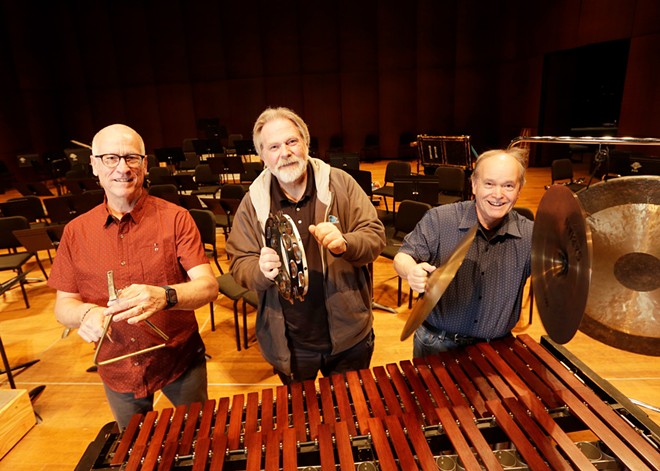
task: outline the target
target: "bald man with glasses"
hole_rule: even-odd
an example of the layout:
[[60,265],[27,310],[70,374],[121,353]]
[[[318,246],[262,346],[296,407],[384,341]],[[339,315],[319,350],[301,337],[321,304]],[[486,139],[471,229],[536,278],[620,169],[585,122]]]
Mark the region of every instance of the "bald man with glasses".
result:
[[98,344],[98,368],[113,415],[121,428],[125,428],[133,415],[153,410],[154,393],[159,390],[176,406],[205,401],[207,397],[207,377],[204,346],[193,311],[217,298],[218,286],[193,219],[185,209],[148,194],[143,185],[147,168],[144,142],[136,131],[120,123],[101,129],[93,139],[91,166],[105,193],[104,203],[79,216],[66,225],[48,284],[57,290],[55,312],[58,321],[68,328],[77,328],[81,339]]

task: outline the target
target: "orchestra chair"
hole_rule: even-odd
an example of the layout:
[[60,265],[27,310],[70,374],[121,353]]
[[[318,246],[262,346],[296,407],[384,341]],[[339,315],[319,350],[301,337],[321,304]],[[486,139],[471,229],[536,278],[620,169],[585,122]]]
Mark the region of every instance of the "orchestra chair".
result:
[[156,184],[149,186],[148,193],[153,196],[161,198],[174,204],[179,205],[180,203],[178,188],[175,184]]
[[6,249],[9,253],[0,254],[0,271],[10,271],[15,272],[15,276],[8,280],[0,283],[0,294],[3,294],[19,283],[22,292],[26,308],[30,308],[27,292],[24,285],[28,283],[26,277],[30,270],[24,270],[24,267],[34,256],[46,279],[49,279],[43,267],[35,253],[27,251],[19,251],[18,249],[23,246],[14,235],[12,231],[26,229],[31,229],[28,220],[22,216],[12,216],[8,217],[0,217],[0,249]]
[[[229,273],[224,273],[216,278],[218,285],[220,295],[221,294],[232,300],[233,304],[235,335],[236,347],[238,351],[241,351],[241,344],[238,313],[238,302],[243,299],[243,295],[247,293],[248,290],[236,282],[233,276]],[[213,315],[212,317],[212,330],[216,330],[213,321]]]
[[466,179],[465,172],[461,167],[445,166],[438,166],[433,174],[438,180],[438,198],[437,205],[449,204],[461,201],[465,199],[465,193]]
[[[528,219],[533,222],[535,217],[533,212],[530,208],[517,206],[513,208],[519,215],[524,217]],[[531,278],[530,277],[529,288],[529,324],[531,325],[533,318],[533,307],[534,303],[533,286],[531,282]]]
[[29,252],[34,253],[39,264],[41,265],[38,253],[41,251],[46,251],[48,255],[49,259],[52,265],[52,259],[51,250],[56,250],[57,245],[51,238],[49,231],[47,227],[33,227],[35,228],[13,230],[13,234],[21,245]]
[[180,173],[175,175],[174,174],[174,178],[179,194],[185,194],[190,193],[198,189],[197,183],[196,183],[193,175],[191,174]]
[[[403,200],[399,205],[398,217],[395,219],[394,234],[387,242],[385,247],[380,254],[383,257],[393,260],[400,248],[406,235],[413,230],[421,219],[432,206],[428,203],[410,200]],[[402,278],[398,275],[398,290],[397,301],[399,306],[401,305],[402,289]],[[413,291],[410,288],[408,308],[412,308]]]
[[221,187],[219,183],[220,179],[219,174],[213,172],[209,164],[201,164],[195,167],[195,181],[197,185],[197,189],[193,190],[192,194],[198,194],[211,195],[214,197]]
[[31,226],[43,226],[47,224],[47,218],[45,210],[41,200],[38,196],[32,195],[31,195],[8,199],[7,201],[0,203],[0,212],[4,217],[15,216],[23,216],[27,219]]
[[218,256],[216,234],[216,224],[213,212],[207,209],[190,209],[189,211],[200,233],[200,234],[206,255],[211,259],[213,259],[221,275],[223,271],[219,263]]
[[226,184],[221,191],[221,195],[219,202],[224,212],[227,216],[227,226],[225,234],[225,239],[227,239],[233,224],[233,219],[238,209],[245,194],[245,191],[241,184]]
[[205,209],[198,197],[198,196],[190,194],[179,194],[179,204],[186,209],[190,210],[191,209]]
[[75,218],[78,214],[74,206],[74,200],[73,195],[64,195],[48,198],[44,198],[43,201],[50,224],[65,224]]
[[[378,196],[382,196],[385,202],[386,212],[389,212],[387,201],[387,198],[394,198],[394,191],[393,184],[395,179],[401,177],[406,177],[411,175],[411,166],[409,162],[392,161],[388,163],[386,167],[383,186],[373,191],[373,195]],[[393,212],[394,210],[394,201],[393,203]]]
[[358,184],[367,195],[373,203],[372,197],[373,193],[372,182],[372,173],[366,170],[352,169],[345,169],[345,171],[355,179]]
[[228,215],[225,212],[219,200],[215,198],[209,198],[199,197],[199,201],[200,201],[204,208],[210,210],[214,215],[216,226],[222,228],[222,229],[226,239],[228,236],[230,220]]
[[241,176],[241,184],[246,192],[249,191],[249,187],[252,182],[260,175],[263,170],[264,166],[263,162],[260,159],[259,161],[243,162],[243,173]]
[[177,183],[174,177],[170,172],[169,168],[165,167],[156,166],[148,169],[148,178],[149,186],[169,184],[172,184],[176,186]]
[[183,146],[184,154],[184,160],[180,162],[178,167],[180,171],[194,171],[195,167],[200,164],[200,158],[191,146],[192,150],[186,150],[185,144],[188,139],[184,139],[184,148]]
[[559,184],[566,185],[572,192],[577,192],[586,187],[587,186],[582,183],[584,179],[574,180],[573,165],[572,160],[565,158],[567,159],[557,159],[552,162],[551,167],[551,185]]
[[241,295],[242,301],[243,329],[243,335],[244,347],[246,350],[249,348],[248,341],[247,312],[247,305],[249,305],[256,310],[258,309],[258,297],[256,291],[251,290],[247,290]]
[[360,151],[360,156],[362,160],[367,161],[372,161],[380,159],[380,142],[378,134],[372,133],[368,133],[365,137],[363,146]]
[[71,195],[71,201],[76,215],[82,214],[103,203],[105,196],[105,192],[101,187],[94,190],[86,190],[82,193],[77,195]]

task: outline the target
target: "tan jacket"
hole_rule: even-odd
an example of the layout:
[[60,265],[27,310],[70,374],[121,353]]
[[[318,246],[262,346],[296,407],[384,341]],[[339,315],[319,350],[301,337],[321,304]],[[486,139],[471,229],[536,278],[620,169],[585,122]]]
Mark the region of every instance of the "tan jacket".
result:
[[[309,159],[313,166],[317,193],[317,204],[315,210],[315,224],[328,220],[328,215],[338,216],[340,229],[348,244],[347,252],[337,258],[322,248],[321,253],[325,278],[325,294],[328,319],[333,354],[347,350],[362,340],[371,331],[373,320],[371,309],[372,289],[368,265],[376,259],[385,245],[385,231],[373,205],[364,192],[350,175],[317,159]],[[253,183],[235,215],[226,249],[232,258],[231,271],[237,282],[243,286],[257,291],[259,300],[256,331],[261,351],[265,359],[279,371],[290,374],[290,354],[285,333],[285,323],[276,286],[261,273],[258,263],[261,248],[265,245],[264,233],[266,221],[270,211],[270,187],[272,175],[267,168]]]

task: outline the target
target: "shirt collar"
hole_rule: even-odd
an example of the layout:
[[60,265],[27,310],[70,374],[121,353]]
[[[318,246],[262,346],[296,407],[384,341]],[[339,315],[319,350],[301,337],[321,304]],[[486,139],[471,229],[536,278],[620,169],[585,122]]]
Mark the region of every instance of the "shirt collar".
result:
[[301,198],[298,202],[291,201],[286,195],[280,186],[277,178],[271,178],[271,194],[273,199],[279,201],[281,205],[288,204],[302,204],[312,197],[315,189],[313,166],[309,162],[307,165],[307,177],[305,190]]
[[[136,223],[139,223],[142,218],[143,218],[145,211],[147,196],[148,196],[146,188],[142,193],[133,209],[122,217],[122,220],[131,220]],[[120,222],[122,221],[117,221],[115,217],[111,215],[107,208],[107,196],[104,200],[105,206],[105,210],[107,214],[104,225],[106,227],[115,221]]]
[[[505,236],[507,235],[518,238],[522,238],[518,224],[518,218],[514,217],[512,211],[507,214],[494,235],[493,238],[500,236]],[[468,211],[465,212],[460,222],[459,229],[462,230],[467,231],[476,224],[479,224],[476,211],[476,202],[472,201],[472,204]]]

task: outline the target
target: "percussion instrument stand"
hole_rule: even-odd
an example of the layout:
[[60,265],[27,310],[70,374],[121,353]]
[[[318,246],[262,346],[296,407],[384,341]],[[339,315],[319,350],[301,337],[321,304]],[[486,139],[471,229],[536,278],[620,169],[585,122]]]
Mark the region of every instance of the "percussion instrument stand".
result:
[[391,313],[395,314],[398,312],[393,308],[389,307],[376,302],[373,299],[373,263],[369,263],[368,266],[369,273],[371,278],[372,292],[372,310],[377,309],[385,311]]

